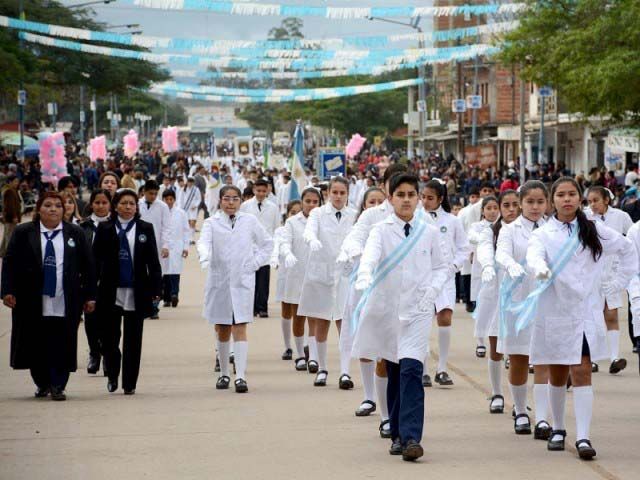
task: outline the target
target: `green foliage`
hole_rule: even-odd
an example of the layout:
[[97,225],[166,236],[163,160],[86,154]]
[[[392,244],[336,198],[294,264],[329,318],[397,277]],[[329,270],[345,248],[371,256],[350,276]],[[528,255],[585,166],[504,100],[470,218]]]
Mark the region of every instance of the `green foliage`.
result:
[[609,115],[614,120],[621,120],[631,115],[637,123],[640,112],[640,32],[637,25],[640,14],[640,2],[636,0],[580,0],[540,1],[526,0],[530,8],[520,16],[520,27],[507,35],[501,58],[507,64],[525,64],[523,76],[539,85],[550,85],[558,91],[560,99],[573,112],[581,112],[587,115]]
[[304,37],[301,31],[303,27],[303,20],[295,17],[289,17],[282,20],[281,25],[278,27],[271,28],[268,34],[268,40],[277,40],[300,39]]

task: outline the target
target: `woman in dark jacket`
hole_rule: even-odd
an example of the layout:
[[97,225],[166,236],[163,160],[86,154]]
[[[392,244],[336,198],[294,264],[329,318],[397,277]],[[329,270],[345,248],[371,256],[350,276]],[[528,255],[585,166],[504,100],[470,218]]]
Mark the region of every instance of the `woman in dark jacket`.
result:
[[[135,393],[139,370],[142,344],[143,320],[153,314],[153,301],[159,301],[161,293],[161,270],[153,227],[150,223],[141,220],[137,211],[138,198],[137,193],[129,189],[121,189],[115,195],[112,202],[111,220],[101,223],[98,227],[93,244],[93,249],[99,281],[98,290],[97,310],[103,330],[102,345],[109,392],[115,392],[118,388],[118,380],[122,363],[122,385],[125,394],[130,395]],[[123,324],[123,350],[121,355],[119,347],[121,332],[121,324]]]
[[1,294],[4,304],[12,310],[11,353],[11,366],[15,369],[30,369],[32,377],[37,387],[35,397],[46,397],[50,392],[52,400],[66,400],[65,389],[70,373],[77,370],[77,332],[82,311],[91,312],[95,307],[95,274],[93,261],[83,230],[77,226],[63,222],[63,199],[58,192],[44,192],[36,203],[36,214],[33,221],[17,226],[11,239],[3,261]]

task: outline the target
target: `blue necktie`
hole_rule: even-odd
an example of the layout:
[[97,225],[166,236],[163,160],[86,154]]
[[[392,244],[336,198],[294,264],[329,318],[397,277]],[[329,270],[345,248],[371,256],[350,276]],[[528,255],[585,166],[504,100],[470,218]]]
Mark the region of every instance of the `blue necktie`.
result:
[[404,226],[404,229],[405,237],[408,237],[410,234],[411,229],[411,225],[408,223],[407,222]]
[[43,232],[46,238],[45,255],[43,263],[44,282],[43,289],[43,295],[51,297],[55,297],[56,291],[57,274],[56,267],[56,258],[54,246],[52,241],[62,230],[57,230],[51,233]]
[[118,287],[123,288],[133,288],[134,272],[131,252],[127,236],[128,233],[132,228],[135,222],[131,220],[125,229],[117,219],[115,223],[117,229],[119,240],[119,278]]

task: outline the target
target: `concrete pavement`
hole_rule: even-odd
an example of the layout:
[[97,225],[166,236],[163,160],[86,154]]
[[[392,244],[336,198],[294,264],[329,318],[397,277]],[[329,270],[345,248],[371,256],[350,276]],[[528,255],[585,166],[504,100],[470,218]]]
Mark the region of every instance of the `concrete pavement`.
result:
[[[640,457],[640,381],[637,356],[631,353],[627,336],[622,334],[622,351],[630,366],[619,376],[610,376],[604,363],[593,379],[596,391],[592,439],[598,454],[596,462],[579,462],[572,447],[565,452],[547,453],[546,444],[529,436],[515,436],[510,415],[489,415],[486,361],[475,358],[471,317],[460,309],[455,313],[449,371],[456,385],[450,388],[429,388],[426,393],[425,457],[415,465],[387,455],[389,442],[378,437],[379,415],[357,419],[353,412],[363,398],[357,362],[351,362],[356,389],[345,393],[337,388],[338,354],[336,332],[332,330],[329,346],[330,371],[328,388],[313,388],[313,375],[295,372],[293,363],[279,360],[283,350],[277,306],[271,305],[271,319],[258,319],[249,329],[248,395],[215,390],[213,329],[200,317],[204,278],[193,256],[188,259],[182,281],[181,303],[177,309],[162,309],[160,320],[146,320],[141,373],[135,397],[106,393],[106,378],[88,375],[83,367],[72,376],[67,391],[69,401],[61,403],[32,398],[34,389],[28,372],[9,369],[10,313],[4,306],[0,310],[0,479],[232,479],[362,479],[466,478],[485,479],[504,477],[547,479],[636,479]],[[568,394],[567,445],[573,445],[575,439],[572,403]],[[86,366],[86,339],[81,326],[78,366]],[[437,355],[437,333],[432,333],[433,352]],[[435,361],[430,364],[432,376]]]

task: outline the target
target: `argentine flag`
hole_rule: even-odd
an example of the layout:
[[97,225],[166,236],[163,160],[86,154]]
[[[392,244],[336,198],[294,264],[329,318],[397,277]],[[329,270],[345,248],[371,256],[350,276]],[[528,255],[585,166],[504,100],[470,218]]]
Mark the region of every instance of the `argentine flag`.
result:
[[291,183],[289,201],[294,200],[300,200],[302,191],[306,185],[306,179],[304,167],[304,136],[302,124],[298,122],[294,135],[294,141],[292,162],[290,170],[291,170]]

